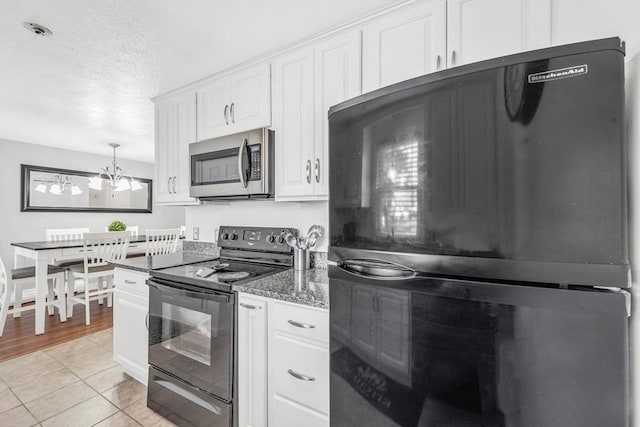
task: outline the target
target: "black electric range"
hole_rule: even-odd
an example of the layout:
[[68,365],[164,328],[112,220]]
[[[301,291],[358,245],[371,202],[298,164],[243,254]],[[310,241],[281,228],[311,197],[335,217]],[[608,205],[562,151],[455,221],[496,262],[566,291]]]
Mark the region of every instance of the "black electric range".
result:
[[218,242],[221,254],[218,258],[180,265],[165,263],[153,265],[147,282],[149,289],[149,370],[147,406],[180,426],[232,427],[237,413],[234,392],[236,357],[235,347],[236,297],[232,290],[232,285],[254,280],[290,268],[293,264],[293,250],[285,243],[282,233],[288,231],[297,234],[296,230],[288,228],[242,227],[225,226],[220,228]]

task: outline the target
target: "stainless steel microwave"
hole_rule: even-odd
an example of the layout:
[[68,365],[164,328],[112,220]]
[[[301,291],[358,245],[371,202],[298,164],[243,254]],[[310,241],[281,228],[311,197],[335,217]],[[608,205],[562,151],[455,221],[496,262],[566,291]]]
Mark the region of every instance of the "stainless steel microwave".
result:
[[263,198],[274,197],[274,131],[266,129],[258,129],[252,131],[227,136],[190,144],[189,148],[191,171],[190,196],[205,200]]

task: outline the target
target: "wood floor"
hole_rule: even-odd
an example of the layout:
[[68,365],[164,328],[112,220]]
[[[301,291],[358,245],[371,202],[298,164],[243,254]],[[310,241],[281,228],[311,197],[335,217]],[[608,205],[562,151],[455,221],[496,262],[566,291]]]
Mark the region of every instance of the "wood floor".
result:
[[30,310],[22,313],[21,318],[14,319],[10,313],[7,318],[3,335],[0,339],[0,362],[84,336],[112,327],[113,319],[112,308],[108,308],[105,304],[99,306],[98,301],[92,301],[90,310],[91,314],[91,321],[89,326],[85,325],[85,319],[84,306],[75,304],[73,316],[62,324],[59,320],[57,309],[54,316],[46,316],[44,334],[36,336],[34,332],[35,322],[35,310]]

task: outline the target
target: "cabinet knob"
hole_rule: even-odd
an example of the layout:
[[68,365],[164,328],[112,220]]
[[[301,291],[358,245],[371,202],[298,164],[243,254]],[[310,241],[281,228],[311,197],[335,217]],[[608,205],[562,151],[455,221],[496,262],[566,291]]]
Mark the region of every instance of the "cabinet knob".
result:
[[230,110],[230,114],[232,123],[236,123],[235,122],[234,105],[236,104],[232,103],[231,102]]
[[438,54],[436,58],[436,70],[440,70],[441,64],[441,56]]
[[454,66],[456,65],[456,51],[454,50],[452,50],[451,57],[451,65]]
[[227,105],[225,105],[224,110],[224,112],[225,122],[227,126],[229,123],[228,116],[229,106]]
[[307,183],[311,184],[311,160],[308,160],[306,166],[306,177]]
[[315,171],[315,177],[316,183],[319,183],[320,181],[320,161],[318,157],[315,162],[315,167],[314,165]]

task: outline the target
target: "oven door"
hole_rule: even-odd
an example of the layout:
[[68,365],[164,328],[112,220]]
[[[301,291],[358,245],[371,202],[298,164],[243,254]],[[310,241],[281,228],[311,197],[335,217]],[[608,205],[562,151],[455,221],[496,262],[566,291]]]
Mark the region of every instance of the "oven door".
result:
[[228,402],[231,398],[234,316],[234,295],[195,288],[154,278],[148,281],[149,289],[149,364],[201,390],[216,396]]
[[268,193],[267,182],[268,132],[264,129],[251,132],[233,135],[190,144],[190,158],[191,178],[190,197],[224,197],[233,196],[238,197]]

